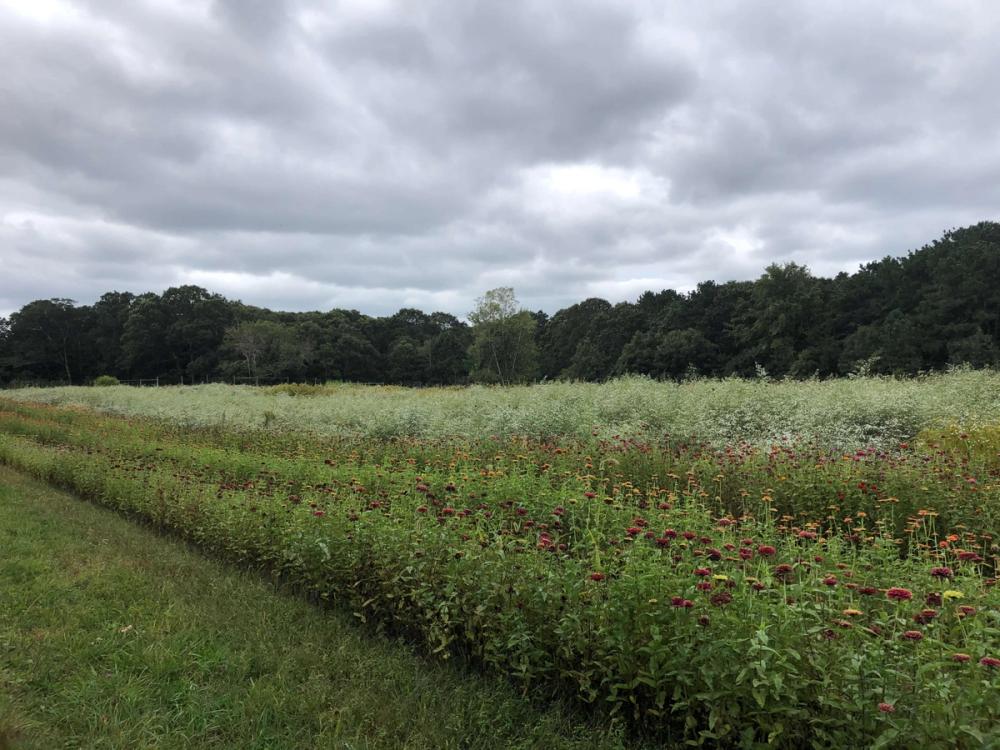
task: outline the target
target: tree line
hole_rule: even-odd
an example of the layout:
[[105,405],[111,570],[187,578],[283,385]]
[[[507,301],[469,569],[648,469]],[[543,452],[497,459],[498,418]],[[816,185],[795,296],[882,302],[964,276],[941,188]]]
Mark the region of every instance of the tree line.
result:
[[510,383],[549,379],[601,380],[628,372],[668,378],[761,374],[782,377],[836,376],[853,373],[908,374],[964,363],[977,367],[1000,365],[1000,223],[985,222],[945,233],[940,239],[901,258],[888,257],[832,278],[815,277],[799,263],[773,264],[755,281],[703,282],[688,294],[669,290],[644,292],[635,303],[590,298],[552,314],[522,310],[510,287],[487,291],[465,321],[450,314],[405,308],[390,316],[372,317],[353,310],[296,313],[272,311],[228,299],[196,286],[173,287],[161,293],[108,292],[91,306],[60,298],[32,301],[0,323],[0,383],[86,383],[103,374],[123,379],[158,378],[162,384],[242,379],[254,382],[326,380],[433,385],[475,382]]

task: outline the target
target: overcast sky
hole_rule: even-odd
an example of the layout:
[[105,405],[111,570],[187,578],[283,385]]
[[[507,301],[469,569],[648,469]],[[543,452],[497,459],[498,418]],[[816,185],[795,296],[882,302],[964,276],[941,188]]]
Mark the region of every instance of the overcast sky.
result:
[[996,2],[625,2],[413,1],[148,0],[0,0],[0,316],[36,298],[68,297],[88,304],[108,290],[148,291],[191,282],[252,304],[287,310],[350,308],[382,315],[406,306],[465,314],[487,288],[512,285],[524,306],[551,312],[589,296],[630,301],[645,289],[690,289],[700,280],[755,279],[769,262],[795,260],[823,276],[920,247],[952,227],[1000,217],[1000,9]]

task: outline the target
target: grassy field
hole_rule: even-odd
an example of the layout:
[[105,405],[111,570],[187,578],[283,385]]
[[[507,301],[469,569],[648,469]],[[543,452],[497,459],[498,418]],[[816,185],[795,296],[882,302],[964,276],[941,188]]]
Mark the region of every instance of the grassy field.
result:
[[865,446],[892,447],[926,428],[954,423],[966,426],[1000,421],[1000,374],[986,371],[958,371],[915,379],[864,378],[821,381],[699,380],[676,384],[629,377],[602,384],[560,383],[504,388],[485,387],[416,389],[333,384],[326,386],[293,385],[259,388],[216,385],[140,389],[127,387],[26,389],[5,392],[5,397],[57,405],[79,405],[119,415],[153,417],[192,427],[287,430],[333,436],[356,436],[376,439],[511,436],[590,438],[594,432],[607,439],[622,434],[649,440],[668,434],[678,437],[694,436],[717,445],[799,438],[852,449]]
[[316,608],[298,596],[282,593],[256,576],[238,572],[112,513],[0,466],[0,749],[51,750],[58,748],[268,748],[595,748],[620,746],[610,734],[580,725],[580,717],[539,708],[498,681],[468,675],[449,665],[427,663],[404,645],[365,633],[349,614]]
[[[995,373],[959,372],[912,381],[874,380],[806,384],[723,381],[664,387],[648,381],[511,390],[287,389],[265,392],[221,387],[184,390],[71,389],[0,398],[0,461],[189,541],[245,568],[274,575],[388,638],[403,636],[434,659],[477,665],[485,679],[496,674],[541,701],[573,704],[602,726],[625,726],[630,736],[659,743],[738,747],[975,747],[1000,745],[1000,588],[996,584],[1000,522],[1000,440]],[[665,428],[670,400],[734,419],[708,436]],[[386,433],[372,425],[394,410],[420,409],[437,428]],[[597,408],[612,413],[601,398],[631,404],[633,433],[593,423]],[[496,425],[507,419],[517,430],[467,434],[479,420]],[[371,405],[371,425],[346,419]],[[440,428],[450,415],[461,429]],[[31,403],[33,394],[56,404]],[[240,403],[251,415],[235,418]]]

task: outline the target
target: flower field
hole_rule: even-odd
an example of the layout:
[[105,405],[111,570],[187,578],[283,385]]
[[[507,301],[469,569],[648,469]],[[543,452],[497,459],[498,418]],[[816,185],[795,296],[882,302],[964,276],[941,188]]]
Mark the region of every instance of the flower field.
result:
[[[553,385],[534,392],[328,388],[314,395],[212,387],[186,390],[72,389],[7,393],[0,399],[0,461],[193,541],[218,556],[283,577],[388,633],[405,635],[439,658],[457,658],[506,676],[532,694],[571,697],[585,710],[628,725],[640,740],[720,746],[844,747],[972,747],[1000,745],[1000,589],[996,585],[1000,523],[1000,433],[996,374],[959,373],[916,381],[779,384],[723,382],[672,386],[630,380],[602,386]],[[214,393],[239,412],[189,406],[170,412],[189,393],[195,405]],[[410,429],[384,430],[391,409],[409,410]],[[723,425],[698,432],[697,400]],[[370,424],[352,398],[374,404]],[[832,407],[826,425],[818,417],[824,403]],[[473,432],[475,425],[507,428]]]

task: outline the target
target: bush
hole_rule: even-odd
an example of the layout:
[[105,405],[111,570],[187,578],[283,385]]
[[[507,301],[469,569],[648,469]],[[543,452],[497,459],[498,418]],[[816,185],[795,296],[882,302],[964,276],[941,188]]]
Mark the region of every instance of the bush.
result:
[[110,375],[103,375],[94,379],[93,386],[102,387],[120,385],[119,379]]

